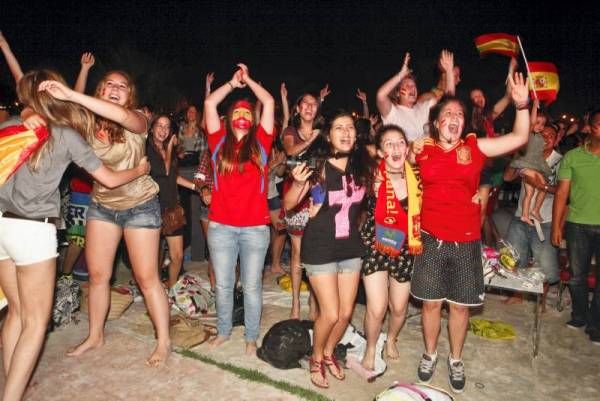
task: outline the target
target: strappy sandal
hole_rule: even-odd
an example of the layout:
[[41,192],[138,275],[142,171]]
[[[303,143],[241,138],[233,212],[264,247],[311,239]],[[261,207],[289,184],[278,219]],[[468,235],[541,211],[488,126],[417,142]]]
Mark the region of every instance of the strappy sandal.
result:
[[329,371],[332,376],[339,380],[345,380],[345,375],[344,371],[339,362],[334,355],[330,356],[324,356],[322,361],[327,367]]
[[[324,389],[329,388],[329,384],[327,380],[324,366],[323,361],[317,361],[310,357],[310,366],[311,382],[316,386]],[[315,381],[313,374],[316,373],[320,373],[320,375],[323,380],[322,382]]]

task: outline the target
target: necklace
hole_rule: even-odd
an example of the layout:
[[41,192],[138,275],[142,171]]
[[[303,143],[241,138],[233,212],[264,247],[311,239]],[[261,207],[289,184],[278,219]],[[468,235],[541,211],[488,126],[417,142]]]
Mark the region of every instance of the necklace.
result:
[[398,175],[402,178],[405,178],[405,170],[402,170],[398,171],[387,171],[388,174],[393,175]]

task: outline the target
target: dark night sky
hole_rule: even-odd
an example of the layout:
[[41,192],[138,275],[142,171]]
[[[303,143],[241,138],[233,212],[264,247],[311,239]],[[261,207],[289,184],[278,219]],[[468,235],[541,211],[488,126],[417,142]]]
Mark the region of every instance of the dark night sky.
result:
[[[202,96],[206,71],[216,71],[216,85],[231,77],[236,61],[246,61],[253,76],[264,84],[276,97],[281,80],[287,82],[292,102],[302,89],[317,88],[328,82],[333,91],[328,103],[358,109],[358,100],[353,96],[357,87],[367,91],[372,109],[376,88],[400,68],[405,50],[412,52],[412,69],[418,74],[420,91],[430,88],[436,79],[435,62],[442,47],[455,51],[455,61],[463,68],[463,81],[458,89],[461,95],[474,86],[482,86],[493,100],[501,96],[508,58],[495,55],[480,59],[472,40],[479,34],[497,32],[517,33],[521,35],[529,61],[553,61],[559,69],[561,88],[558,100],[550,109],[555,114],[564,111],[579,113],[589,107],[600,105],[600,7],[583,7],[569,1],[559,8],[550,8],[550,2],[503,1],[483,2],[426,1],[360,2],[297,1],[290,4],[238,1],[187,2],[159,1],[154,5],[139,1],[117,3],[98,1],[88,7],[83,1],[59,2],[35,6],[35,2],[18,1],[12,5],[3,3],[0,26],[25,70],[42,66],[58,69],[70,83],[75,80],[81,52],[90,50],[96,54],[96,64],[90,76],[89,92],[101,74],[108,69],[119,68],[131,72],[140,88],[142,100],[157,104],[172,104],[179,94],[198,102]],[[0,65],[0,81],[5,85],[12,84],[4,61]]]

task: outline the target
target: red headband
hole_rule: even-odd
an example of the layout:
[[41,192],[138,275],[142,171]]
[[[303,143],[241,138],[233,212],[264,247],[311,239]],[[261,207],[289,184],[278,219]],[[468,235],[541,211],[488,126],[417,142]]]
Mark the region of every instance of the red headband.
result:
[[252,112],[252,108],[253,110],[251,103],[245,100],[239,100],[234,103],[232,110],[238,109],[243,108],[241,109],[246,109],[251,112]]

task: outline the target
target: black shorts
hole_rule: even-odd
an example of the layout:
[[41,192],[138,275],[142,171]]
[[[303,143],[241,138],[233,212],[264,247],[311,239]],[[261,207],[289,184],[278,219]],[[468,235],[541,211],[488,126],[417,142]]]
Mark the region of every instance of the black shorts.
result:
[[414,268],[411,283],[411,294],[417,299],[429,301],[446,301],[466,306],[478,306],[483,304],[485,295],[480,241],[462,242],[451,242],[439,240],[426,232],[422,232],[423,253],[415,257]]

